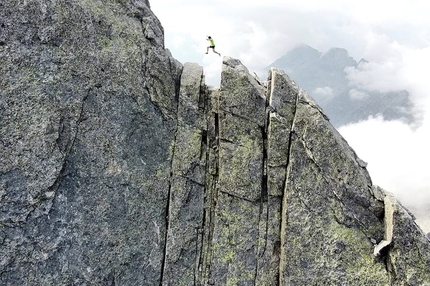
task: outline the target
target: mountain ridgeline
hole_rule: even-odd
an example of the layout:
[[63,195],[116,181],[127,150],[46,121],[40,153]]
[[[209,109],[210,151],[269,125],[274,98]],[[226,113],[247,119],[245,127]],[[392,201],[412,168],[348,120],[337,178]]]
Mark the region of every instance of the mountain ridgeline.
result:
[[164,47],[163,28],[145,0],[67,1],[21,1],[3,0],[0,4],[0,283],[7,285],[430,285],[430,243],[407,210],[401,206],[391,194],[373,185],[364,164],[331,124],[318,104],[280,69],[271,68],[266,81],[256,80],[238,59],[223,57],[220,88],[206,87],[202,66],[192,63],[179,64]]
[[309,93],[322,108],[330,119],[330,121],[336,128],[353,123],[368,119],[368,117],[382,116],[387,120],[400,120],[407,124],[417,124],[419,120],[418,115],[414,114],[414,105],[410,99],[408,91],[404,90],[394,90],[386,92],[382,92],[378,90],[367,90],[362,87],[351,85],[350,81],[345,70],[349,68],[359,69],[360,65],[368,63],[363,59],[357,63],[348,53],[345,49],[337,48],[332,48],[324,54],[313,48],[307,45],[303,45],[294,49],[275,61],[268,67],[262,71],[266,74],[271,67],[276,67],[283,70],[302,88],[308,91]]

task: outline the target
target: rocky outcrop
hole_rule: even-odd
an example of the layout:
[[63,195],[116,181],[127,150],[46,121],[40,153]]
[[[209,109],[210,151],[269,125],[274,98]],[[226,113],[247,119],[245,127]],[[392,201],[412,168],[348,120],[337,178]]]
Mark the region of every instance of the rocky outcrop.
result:
[[[224,57],[220,90],[212,93],[209,110],[213,119],[208,120],[208,130],[215,130],[215,134],[208,132],[208,141],[214,138],[209,152],[208,169],[213,172],[207,172],[206,200],[203,234],[208,236],[207,242],[203,239],[202,264],[196,277],[203,277],[197,284],[234,285],[242,283],[246,285],[383,285],[424,284],[430,281],[426,269],[429,265],[429,242],[406,211],[391,196],[372,184],[364,164],[347,143],[331,125],[318,105],[280,70],[271,69],[268,80],[261,86],[238,60]],[[413,232],[418,249],[411,252],[407,242],[394,234],[396,228]],[[375,257],[374,250],[378,243],[385,240],[390,241]],[[395,257],[407,257],[409,269],[399,265],[405,262]],[[409,226],[401,222],[409,216]],[[400,266],[402,275],[395,273]],[[422,255],[414,255],[416,250]]]
[[166,226],[166,208],[170,186],[171,148],[175,132],[178,88],[182,66],[165,51],[162,27],[145,1],[7,1],[0,2],[0,106],[0,208],[0,269],[2,285],[129,285],[142,280],[156,285],[160,280],[165,248]]
[[202,67],[191,63],[179,64],[163,47],[163,29],[145,1],[25,1],[18,3],[7,0],[0,3],[0,94],[0,158],[0,280],[2,285],[361,285],[430,285],[430,242],[416,225],[410,214],[389,194],[372,184],[365,165],[332,126],[318,105],[281,70],[271,68],[267,82],[257,81],[237,59],[224,57],[220,88],[210,88],[205,85]]

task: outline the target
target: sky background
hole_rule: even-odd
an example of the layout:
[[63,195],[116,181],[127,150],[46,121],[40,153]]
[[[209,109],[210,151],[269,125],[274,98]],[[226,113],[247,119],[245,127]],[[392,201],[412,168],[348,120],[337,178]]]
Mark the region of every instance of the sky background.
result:
[[165,45],[180,62],[195,62],[203,66],[207,85],[219,86],[222,62],[222,58],[211,52],[206,56],[207,34],[214,38],[217,52],[240,60],[252,72],[259,72],[298,45],[306,44],[324,53],[334,47],[346,49],[354,60],[366,59],[370,63],[359,69],[346,69],[350,84],[369,91],[378,90],[382,92],[405,89],[409,92],[421,120],[417,125],[409,126],[399,121],[386,121],[380,115],[355,124],[341,127],[339,131],[362,160],[367,161],[373,183],[395,194],[400,201],[415,212],[421,226],[426,232],[430,232],[430,220],[426,221],[424,217],[430,218],[430,10],[430,0],[393,1],[377,0],[309,0],[293,1],[289,0],[241,1],[154,0],[150,2],[151,8],[162,23],[165,33]]

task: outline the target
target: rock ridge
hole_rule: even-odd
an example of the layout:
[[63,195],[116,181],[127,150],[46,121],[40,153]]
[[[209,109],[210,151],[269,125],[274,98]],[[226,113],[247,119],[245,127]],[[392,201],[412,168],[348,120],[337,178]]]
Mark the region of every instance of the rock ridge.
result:
[[[187,193],[172,201],[175,210],[182,209],[184,218],[195,218],[194,225],[186,231],[188,239],[181,245],[178,238],[184,235],[183,223],[171,235],[176,239],[166,239],[167,246],[174,242],[170,251],[183,254],[165,264],[163,285],[186,285],[192,280],[195,285],[293,285],[316,284],[399,285],[430,283],[425,269],[429,264],[429,242],[410,216],[392,195],[372,184],[364,163],[331,125],[321,108],[281,70],[272,68],[266,82],[257,81],[237,59],[224,56],[220,88],[202,89],[203,70],[195,64],[185,63],[180,90],[187,90],[188,94],[202,93],[208,95],[204,105],[195,100],[203,96],[194,96],[194,103],[190,104],[186,99],[186,93],[181,92],[180,105],[199,107],[205,118],[197,122],[206,122],[193,132],[194,136],[188,134],[174,144],[194,146],[193,160],[182,158],[181,162],[187,161],[194,171],[199,165],[198,179],[186,178],[200,188],[204,195],[189,207],[187,198],[196,197],[195,187],[189,187]],[[395,236],[395,228],[411,233],[418,244],[417,250],[409,250],[403,239]],[[190,85],[184,74],[195,73],[190,79],[199,79],[198,83]],[[415,256],[414,251],[427,254]],[[409,262],[405,263],[398,257],[403,257]],[[406,227],[403,221],[411,219]],[[190,86],[194,86],[194,92],[189,91]]]

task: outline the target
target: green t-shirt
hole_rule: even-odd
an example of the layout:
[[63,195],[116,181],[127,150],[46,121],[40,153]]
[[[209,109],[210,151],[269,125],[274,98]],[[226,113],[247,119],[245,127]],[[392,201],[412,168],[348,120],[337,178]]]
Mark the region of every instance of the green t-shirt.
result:
[[211,46],[215,46],[214,40],[212,39],[210,39],[210,44]]

